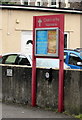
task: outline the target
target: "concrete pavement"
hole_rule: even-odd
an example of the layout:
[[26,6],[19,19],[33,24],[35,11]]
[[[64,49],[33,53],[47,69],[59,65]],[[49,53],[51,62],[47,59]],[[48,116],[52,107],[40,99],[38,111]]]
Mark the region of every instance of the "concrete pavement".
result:
[[[25,105],[11,104],[2,104],[2,118],[69,118],[69,120],[73,119],[72,118],[72,116],[69,116],[62,113],[57,113],[53,111],[47,110],[45,110],[41,108],[37,107],[33,107]],[[0,103],[0,109],[1,107],[1,101]]]

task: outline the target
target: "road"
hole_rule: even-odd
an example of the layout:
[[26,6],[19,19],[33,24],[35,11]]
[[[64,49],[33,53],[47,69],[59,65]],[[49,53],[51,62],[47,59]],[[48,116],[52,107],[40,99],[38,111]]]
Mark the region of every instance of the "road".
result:
[[2,118],[69,118],[69,120],[73,119],[72,118],[71,116],[66,115],[62,113],[55,112],[53,111],[47,110],[41,109],[43,108],[29,106],[25,105],[11,104],[6,103],[8,104],[3,103],[5,104],[1,104],[1,101],[0,104],[0,109],[2,105]]

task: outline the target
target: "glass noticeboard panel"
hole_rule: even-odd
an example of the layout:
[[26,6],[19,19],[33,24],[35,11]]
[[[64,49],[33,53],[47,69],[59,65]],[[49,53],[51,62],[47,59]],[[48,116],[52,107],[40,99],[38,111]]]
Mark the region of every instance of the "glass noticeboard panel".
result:
[[38,56],[51,56],[58,57],[58,28],[36,28],[35,33],[35,55]]

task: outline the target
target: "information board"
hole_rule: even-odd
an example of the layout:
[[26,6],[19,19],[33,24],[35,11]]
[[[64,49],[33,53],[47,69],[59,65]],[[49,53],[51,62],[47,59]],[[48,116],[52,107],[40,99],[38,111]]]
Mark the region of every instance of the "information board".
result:
[[36,84],[37,82],[36,77],[37,79],[36,74],[37,76],[36,67],[37,63],[36,59],[39,58],[44,58],[44,62],[46,57],[48,60],[49,58],[58,59],[59,59],[59,80],[58,84],[59,82],[58,89],[58,111],[61,112],[64,110],[64,100],[63,102],[64,98],[63,99],[64,91],[64,15],[62,14],[58,15],[49,15],[37,16],[33,16],[33,48],[32,65],[32,106],[36,106],[36,98],[37,94],[36,94],[37,89]]
[[38,56],[51,56],[58,57],[58,28],[39,28],[41,29],[37,28],[36,27],[35,34],[35,55]]

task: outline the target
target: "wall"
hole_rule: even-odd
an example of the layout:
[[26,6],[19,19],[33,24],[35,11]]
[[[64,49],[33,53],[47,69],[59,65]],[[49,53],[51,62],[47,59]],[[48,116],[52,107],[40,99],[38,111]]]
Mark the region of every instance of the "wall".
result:
[[77,1],[73,2],[70,2],[70,8],[77,9],[82,9],[82,1]]
[[79,48],[80,46],[80,15],[76,14],[67,14],[65,17],[65,32],[68,32],[69,35],[68,48]]
[[[62,14],[60,13],[55,12],[51,12],[47,11],[47,12],[40,11],[36,10],[38,11],[21,10],[14,10],[8,9],[4,9],[0,11],[2,11],[2,29],[0,30],[0,34],[2,33],[3,42],[0,45],[0,53],[16,52],[20,52],[21,50],[21,33],[22,31],[33,30],[33,16],[44,15],[53,15]],[[68,44],[68,48],[73,48],[80,47],[80,33],[81,35],[80,30],[80,16],[82,15],[76,14],[66,13],[62,13],[63,14],[65,15],[65,26],[64,31],[67,32],[68,32],[69,36]],[[1,43],[1,39],[0,38],[0,43]]]
[[2,10],[0,8],[0,54],[2,54]]
[[[3,96],[2,94],[3,100],[11,101],[13,102],[26,104],[29,103],[30,105],[31,101],[31,69],[18,67],[8,67],[4,66],[3,68],[2,66],[2,75],[3,73],[2,78],[2,90]],[[12,76],[7,76],[7,69],[12,69]]]
[[82,48],[82,16],[80,16],[80,48]]
[[82,85],[82,81],[81,83],[82,79],[82,71],[75,70],[71,70],[69,71],[65,71],[65,78],[64,93],[64,100],[65,110],[67,110],[72,113],[75,112],[77,114],[79,110],[79,114],[81,112],[82,114],[82,100],[81,95]]
[[[31,77],[32,73],[31,72],[31,68],[25,67],[2,66],[2,85],[3,101],[7,102],[13,102],[27,104],[31,104]],[[36,99],[38,107],[39,106],[45,108],[47,107],[48,108],[56,109],[57,111],[58,103],[58,70],[51,70],[43,68],[37,68],[37,99]],[[65,70],[64,81],[64,110],[70,113],[75,114],[75,113],[78,114],[81,112],[82,114],[82,95],[81,97],[82,83],[81,81],[82,77],[82,70]],[[50,78],[48,79],[47,80],[45,76],[46,72],[49,72],[50,74]],[[9,73],[6,73],[10,70],[9,69],[13,71]]]

